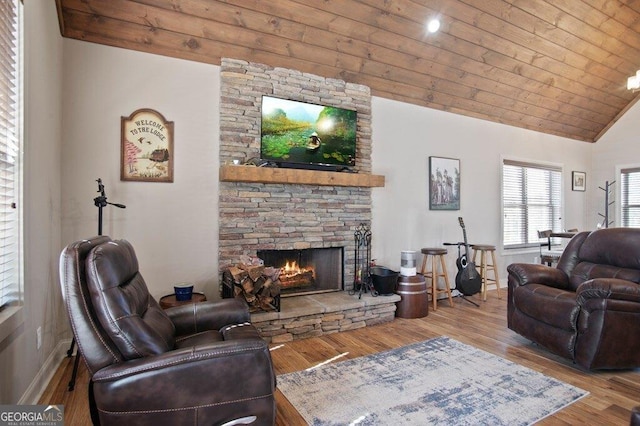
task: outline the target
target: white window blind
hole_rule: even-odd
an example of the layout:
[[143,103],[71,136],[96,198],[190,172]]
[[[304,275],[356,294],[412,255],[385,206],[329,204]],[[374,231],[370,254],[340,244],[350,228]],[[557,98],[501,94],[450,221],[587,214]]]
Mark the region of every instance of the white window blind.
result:
[[21,123],[21,52],[19,0],[0,1],[0,309],[21,300],[20,287],[20,219],[17,205],[20,195],[20,170],[21,166],[20,149]]
[[552,166],[504,159],[503,164],[503,210],[504,214],[503,229],[503,243],[505,249],[539,246],[540,242],[537,231],[550,230],[561,231],[561,189],[562,173],[561,168]]
[[640,167],[630,168],[621,170],[621,224],[622,227],[640,227]]

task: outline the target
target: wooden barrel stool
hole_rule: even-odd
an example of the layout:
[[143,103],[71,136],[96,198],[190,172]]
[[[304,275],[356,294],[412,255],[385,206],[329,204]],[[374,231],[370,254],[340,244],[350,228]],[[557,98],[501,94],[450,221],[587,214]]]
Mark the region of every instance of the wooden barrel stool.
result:
[[400,301],[396,303],[396,316],[402,318],[421,318],[428,315],[428,296],[424,276],[418,274],[414,276],[400,276],[398,280],[398,284],[396,292],[401,297]]
[[[447,295],[451,308],[453,305],[452,296],[445,261],[445,255],[447,254],[447,250],[443,248],[422,248],[421,251],[424,256],[421,269],[421,274],[426,278],[430,279],[430,289],[429,293],[432,299],[433,310],[437,311],[437,302],[438,294],[443,293]],[[440,290],[438,287],[438,278],[444,278],[445,288]],[[430,270],[426,269],[430,262]],[[439,270],[438,269],[438,264],[440,265]]]
[[[490,284],[495,284],[498,298],[501,299],[499,276],[495,254],[496,247],[492,245],[474,244],[470,246],[473,248],[472,258],[477,267],[482,280],[482,287],[481,292],[483,301],[487,301],[487,286]],[[478,252],[480,255],[480,260],[478,264],[477,257]],[[488,263],[489,254],[491,258],[491,263]],[[492,272],[492,277],[487,276],[489,272]]]

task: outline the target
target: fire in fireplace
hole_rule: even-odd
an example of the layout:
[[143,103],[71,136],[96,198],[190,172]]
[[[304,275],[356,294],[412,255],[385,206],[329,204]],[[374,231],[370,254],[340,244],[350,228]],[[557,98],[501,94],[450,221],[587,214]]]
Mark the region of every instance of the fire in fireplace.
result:
[[343,247],[335,248],[319,248],[296,250],[266,250],[258,251],[257,256],[264,261],[264,265],[279,268],[281,272],[279,278],[281,285],[282,297],[286,296],[343,290]]
[[280,279],[283,290],[294,287],[302,288],[314,285],[315,281],[313,268],[299,267],[297,261],[292,260],[286,262],[285,266],[281,267],[281,273],[279,279]]

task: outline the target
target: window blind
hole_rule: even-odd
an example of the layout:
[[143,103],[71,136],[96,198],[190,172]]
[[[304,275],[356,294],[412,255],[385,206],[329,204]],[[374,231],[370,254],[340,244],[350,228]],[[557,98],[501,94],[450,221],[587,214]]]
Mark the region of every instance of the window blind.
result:
[[561,192],[562,170],[558,167],[504,159],[503,164],[503,186],[502,190],[504,219],[503,224],[503,243],[505,248],[537,247],[540,243],[537,232],[550,229],[556,231],[561,231]]
[[21,162],[20,155],[21,103],[20,27],[19,0],[0,1],[0,309],[21,300],[20,287],[20,224],[17,204],[20,196],[19,177]]
[[621,169],[621,227],[640,227],[640,167]]

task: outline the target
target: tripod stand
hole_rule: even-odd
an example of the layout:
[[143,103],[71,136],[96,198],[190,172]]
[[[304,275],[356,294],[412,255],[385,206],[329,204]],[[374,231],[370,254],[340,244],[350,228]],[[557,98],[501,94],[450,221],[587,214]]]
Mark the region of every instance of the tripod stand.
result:
[[[105,191],[101,178],[98,178],[96,182],[98,183],[98,191],[100,195],[94,199],[94,205],[99,208],[98,221],[98,235],[102,236],[103,209],[106,205],[111,205],[115,207],[125,209],[126,205],[107,202]],[[77,351],[72,372],[72,376],[68,386],[68,391],[73,391],[74,389],[77,376],[77,372],[79,364],[80,355]],[[76,341],[74,336],[69,349],[67,352],[67,357],[72,357]]]

